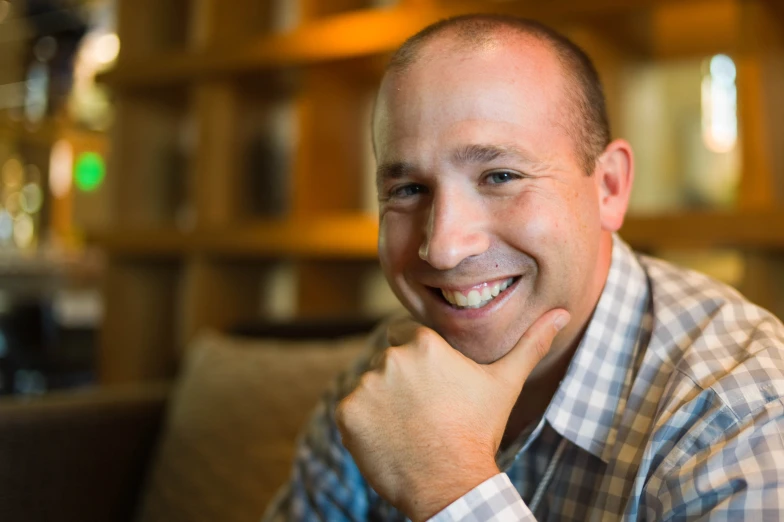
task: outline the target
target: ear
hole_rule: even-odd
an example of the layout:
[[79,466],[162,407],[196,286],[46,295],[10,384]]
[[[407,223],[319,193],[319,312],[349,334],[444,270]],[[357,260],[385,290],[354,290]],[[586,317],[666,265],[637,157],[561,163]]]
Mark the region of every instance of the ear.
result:
[[615,232],[621,228],[627,209],[634,176],[634,167],[633,152],[629,143],[621,138],[611,142],[599,158],[594,173],[596,180],[599,198],[600,220],[603,229],[610,232]]

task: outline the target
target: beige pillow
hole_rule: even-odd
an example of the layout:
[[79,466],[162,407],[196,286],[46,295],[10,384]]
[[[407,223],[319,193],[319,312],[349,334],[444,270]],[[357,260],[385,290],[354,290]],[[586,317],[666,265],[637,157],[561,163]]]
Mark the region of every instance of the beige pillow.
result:
[[267,504],[289,475],[296,436],[329,383],[341,371],[348,368],[367,344],[365,336],[332,341],[303,342],[244,340],[208,333],[198,338],[188,352],[183,370],[170,402],[165,427],[138,517],[139,522],[246,522],[258,522]]

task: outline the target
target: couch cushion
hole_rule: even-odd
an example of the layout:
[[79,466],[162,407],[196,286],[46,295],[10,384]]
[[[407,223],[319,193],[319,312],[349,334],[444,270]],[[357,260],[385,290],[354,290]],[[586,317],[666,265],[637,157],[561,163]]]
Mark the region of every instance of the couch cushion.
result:
[[139,514],[139,522],[172,522],[187,521],[258,522],[266,505],[289,475],[296,435],[332,378],[349,366],[367,344],[365,336],[331,341],[310,341],[306,342],[245,340],[208,332],[199,337],[190,348],[181,374],[171,399],[164,431]]

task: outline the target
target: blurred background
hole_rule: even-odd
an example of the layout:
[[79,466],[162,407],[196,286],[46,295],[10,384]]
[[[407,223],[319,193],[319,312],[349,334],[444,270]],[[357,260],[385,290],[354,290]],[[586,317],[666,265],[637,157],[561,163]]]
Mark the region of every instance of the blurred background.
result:
[[162,379],[173,376],[187,344],[201,330],[249,331],[269,321],[375,319],[398,306],[377,267],[374,165],[368,130],[372,99],[388,54],[408,36],[439,18],[475,11],[501,12],[536,18],[563,30],[593,57],[605,84],[614,137],[627,137],[636,151],[637,172],[630,216],[621,235],[638,249],[702,270],[740,289],[751,299],[784,317],[784,6],[775,0],[492,1],[395,0],[0,0],[0,394],[37,395],[56,389]]

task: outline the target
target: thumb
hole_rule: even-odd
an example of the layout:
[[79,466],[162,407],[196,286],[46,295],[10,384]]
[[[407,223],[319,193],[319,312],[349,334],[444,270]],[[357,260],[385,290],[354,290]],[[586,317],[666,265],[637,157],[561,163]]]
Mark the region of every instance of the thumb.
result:
[[535,367],[549,351],[556,334],[570,321],[570,315],[565,309],[554,309],[544,314],[533,323],[507,354],[487,367],[492,373],[510,383],[519,383],[521,389],[528,376]]

